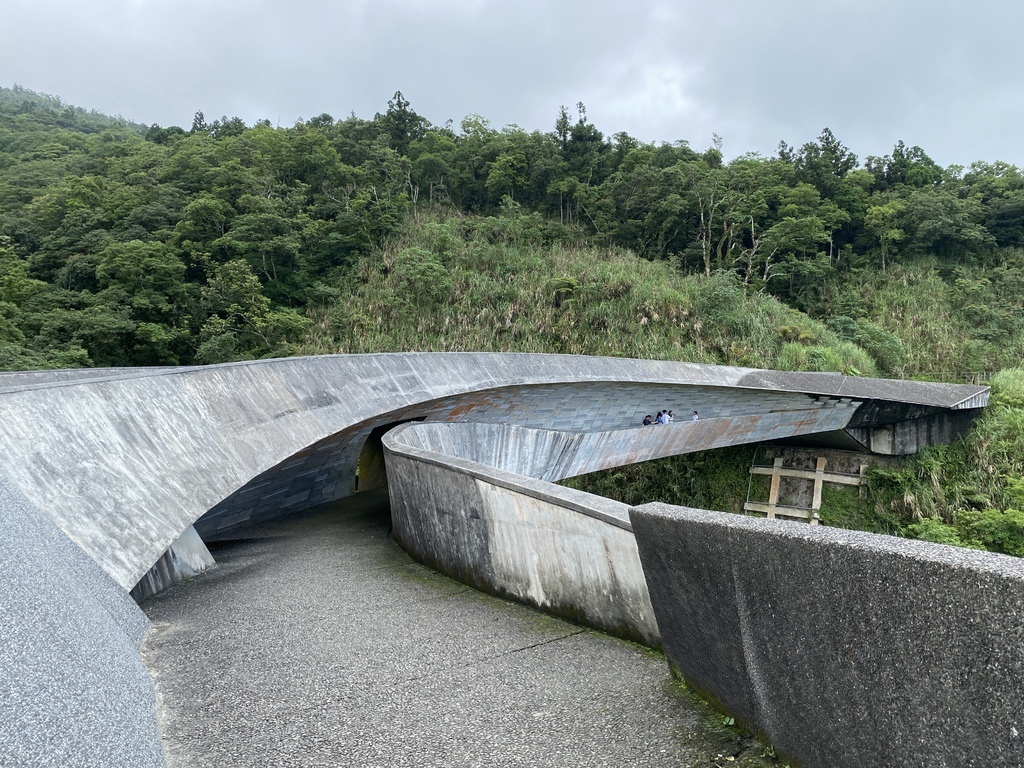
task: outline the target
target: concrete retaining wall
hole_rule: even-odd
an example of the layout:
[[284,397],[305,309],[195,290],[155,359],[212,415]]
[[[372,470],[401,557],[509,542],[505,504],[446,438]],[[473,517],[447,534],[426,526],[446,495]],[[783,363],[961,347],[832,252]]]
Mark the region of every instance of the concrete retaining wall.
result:
[[597,628],[656,647],[659,638],[625,505],[598,497],[496,469],[464,459],[439,455],[396,443],[391,432],[384,439],[395,537],[412,556],[433,568],[482,591],[510,597]]
[[1016,558],[888,537],[653,504],[629,510],[664,645],[670,661],[693,686],[802,766],[829,768],[908,765],[956,768],[1024,765],[1024,561]]

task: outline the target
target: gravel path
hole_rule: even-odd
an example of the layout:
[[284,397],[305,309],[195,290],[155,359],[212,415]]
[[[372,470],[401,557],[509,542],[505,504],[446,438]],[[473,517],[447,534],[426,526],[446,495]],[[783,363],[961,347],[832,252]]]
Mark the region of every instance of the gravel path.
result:
[[247,532],[249,538],[224,544],[212,551],[220,566],[143,604],[153,623],[143,656],[157,686],[165,748],[170,766],[414,766],[418,768],[476,766],[683,766],[694,760],[684,742],[698,724],[686,701],[671,693],[664,658],[637,646],[471,590],[414,563],[388,536],[387,496],[363,493],[352,500]]

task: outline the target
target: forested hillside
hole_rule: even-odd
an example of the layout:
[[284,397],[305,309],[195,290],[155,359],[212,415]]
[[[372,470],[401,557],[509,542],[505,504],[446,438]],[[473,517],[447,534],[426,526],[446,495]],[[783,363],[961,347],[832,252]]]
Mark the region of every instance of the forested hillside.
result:
[[[1017,168],[996,162],[941,169],[919,148],[899,144],[887,154],[859,159],[829,131],[797,148],[782,144],[776,157],[745,156],[726,163],[718,146],[698,151],[683,143],[648,145],[622,133],[606,138],[581,107],[554,115],[551,133],[495,128],[476,115],[455,126],[431,126],[397,93],[384,113],[369,119],[320,116],[283,128],[197,114],[189,129],[135,126],[17,88],[0,90],[0,367],[214,362],[315,350],[459,346],[467,335],[429,331],[435,320],[475,327],[474,346],[643,354],[798,368],[849,366],[864,374],[937,376],[1002,368],[1019,360],[1024,336],[1024,178]],[[477,285],[496,258],[508,273],[503,291]],[[772,315],[752,343],[744,340],[748,311]],[[861,346],[871,360],[822,352],[840,340]],[[644,319],[659,340],[620,348]],[[520,327],[485,333],[511,307]],[[549,306],[528,333],[522,313]],[[412,305],[389,301],[406,289],[416,293]],[[699,302],[704,278],[714,298]],[[512,296],[527,284],[532,294]]]
[[[720,143],[698,150],[682,142],[649,145],[622,133],[608,137],[589,121],[582,105],[554,114],[550,133],[493,127],[482,116],[469,116],[458,126],[432,126],[397,92],[381,115],[335,119],[325,114],[284,127],[197,114],[189,128],[134,125],[16,87],[0,90],[0,368],[198,364],[304,353],[478,349],[606,354],[883,376],[979,380],[1020,365],[1024,338],[1024,174],[1000,161],[940,169],[921,148],[902,143],[859,159],[829,130],[799,146],[780,145],[776,156],[723,159]],[[880,508],[850,524],[1023,554],[1024,378],[1015,370],[996,378],[996,403],[969,441],[929,453],[877,481]]]

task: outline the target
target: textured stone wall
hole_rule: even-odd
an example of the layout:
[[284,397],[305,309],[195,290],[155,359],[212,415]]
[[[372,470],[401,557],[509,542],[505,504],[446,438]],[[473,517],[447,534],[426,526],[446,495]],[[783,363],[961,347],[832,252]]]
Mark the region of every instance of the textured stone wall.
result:
[[889,537],[654,504],[629,510],[666,654],[685,679],[748,727],[766,736],[781,753],[808,768],[855,768],[905,765],[955,768],[1024,766],[1024,561],[1017,558]]

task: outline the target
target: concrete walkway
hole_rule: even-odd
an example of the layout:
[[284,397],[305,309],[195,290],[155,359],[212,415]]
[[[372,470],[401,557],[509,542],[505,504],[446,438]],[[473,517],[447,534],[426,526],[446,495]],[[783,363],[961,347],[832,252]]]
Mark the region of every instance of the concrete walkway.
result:
[[678,766],[694,763],[686,742],[699,722],[685,700],[671,693],[665,659],[644,649],[473,591],[417,565],[389,538],[386,494],[362,494],[332,507],[324,507],[245,533],[250,537],[212,548],[220,566],[143,604],[154,625],[144,648],[144,659],[156,682],[166,752],[170,766],[404,766],[456,768],[462,766]]

